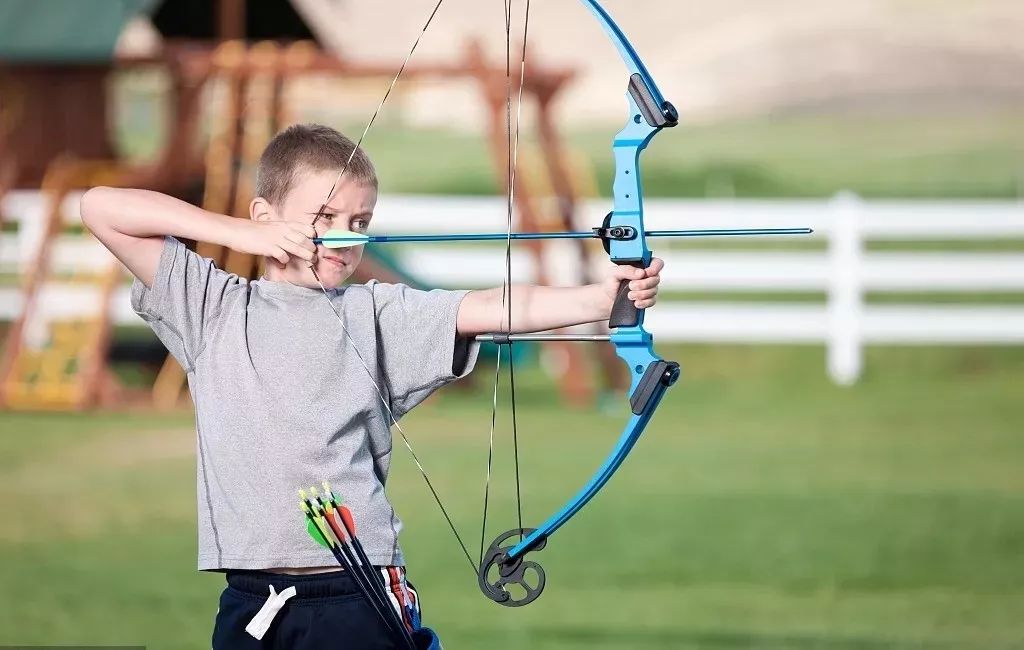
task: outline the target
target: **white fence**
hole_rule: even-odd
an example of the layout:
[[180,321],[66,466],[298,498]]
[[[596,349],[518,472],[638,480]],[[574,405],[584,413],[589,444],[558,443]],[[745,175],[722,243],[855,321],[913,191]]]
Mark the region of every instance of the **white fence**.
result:
[[[861,374],[863,346],[881,344],[1024,344],[1024,307],[1011,304],[868,304],[865,292],[1024,292],[1024,252],[866,251],[865,241],[986,241],[1010,238],[1024,240],[1024,203],[1000,202],[861,201],[849,194],[827,201],[779,201],[649,200],[646,204],[649,229],[810,226],[826,245],[814,250],[744,249],[674,250],[666,243],[656,243],[666,261],[662,289],[722,293],[819,292],[827,297],[819,303],[734,301],[662,302],[647,315],[648,328],[662,341],[825,344],[828,350],[828,371],[835,382],[852,383]],[[376,212],[377,229],[391,233],[504,231],[501,198],[383,196]],[[499,285],[505,264],[496,248],[426,244],[396,249],[409,271],[429,284],[453,287]],[[18,232],[0,237],[0,269],[9,271],[30,260],[38,232],[40,206],[37,194],[13,193],[4,204],[5,213],[22,221]],[[97,245],[62,237],[53,255],[57,268],[103,263],[106,253]],[[92,299],[82,288],[53,284],[47,292],[64,313]],[[572,285],[578,274],[562,241],[547,248],[560,277]],[[580,228],[599,223],[608,208],[607,201],[588,201],[581,210]],[[14,288],[0,289],[0,320],[16,316],[20,299]],[[533,277],[530,258],[520,250],[513,256],[514,280],[527,281]],[[115,318],[120,322],[137,322],[124,292],[117,298]],[[77,219],[77,196],[66,203],[67,219]]]

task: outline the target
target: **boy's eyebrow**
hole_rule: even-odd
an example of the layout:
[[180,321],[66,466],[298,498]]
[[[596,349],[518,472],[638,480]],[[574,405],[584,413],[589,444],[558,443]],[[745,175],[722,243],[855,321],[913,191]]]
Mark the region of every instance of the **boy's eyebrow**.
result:
[[[317,216],[321,214],[327,215],[328,214],[339,215],[340,211],[331,209],[326,207],[315,211],[304,213],[310,216]],[[373,217],[373,211],[365,211],[364,212],[352,213],[349,217]]]

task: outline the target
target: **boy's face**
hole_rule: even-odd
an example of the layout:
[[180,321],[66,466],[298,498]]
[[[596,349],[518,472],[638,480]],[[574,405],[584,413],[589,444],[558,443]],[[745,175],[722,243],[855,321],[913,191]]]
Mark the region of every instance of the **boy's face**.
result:
[[[367,232],[377,198],[377,190],[363,181],[343,177],[331,199],[324,209],[321,217],[317,217],[329,190],[338,176],[338,170],[312,172],[300,172],[297,181],[284,201],[279,218],[307,223],[314,223],[318,237],[333,229],[348,230],[359,233]],[[363,246],[330,249],[319,244],[314,264],[317,274],[325,287],[330,288],[338,287],[353,274],[362,257]],[[287,266],[285,279],[296,284],[314,287],[318,286],[305,261],[293,259]]]

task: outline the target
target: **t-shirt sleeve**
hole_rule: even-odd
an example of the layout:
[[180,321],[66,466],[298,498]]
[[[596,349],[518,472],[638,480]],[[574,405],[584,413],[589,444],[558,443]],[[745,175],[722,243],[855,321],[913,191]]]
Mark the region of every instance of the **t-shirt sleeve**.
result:
[[212,261],[196,254],[175,238],[166,237],[152,287],[147,287],[138,278],[134,281],[131,294],[132,308],[152,329],[168,350],[187,372],[191,372],[214,324],[231,290],[244,282],[234,275],[218,269]]
[[439,290],[423,291],[399,284],[372,283],[380,346],[379,353],[390,391],[391,409],[396,417],[401,416],[442,386],[468,374],[475,364],[479,351],[479,344],[471,338],[457,337],[456,327],[459,305],[467,292]]

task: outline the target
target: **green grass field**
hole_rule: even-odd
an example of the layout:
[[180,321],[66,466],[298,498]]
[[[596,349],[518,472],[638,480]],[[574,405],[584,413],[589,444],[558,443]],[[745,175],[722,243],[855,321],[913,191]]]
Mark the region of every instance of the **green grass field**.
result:
[[[669,351],[684,364],[685,377],[670,394],[639,446],[607,488],[537,555],[547,569],[549,586],[539,602],[521,610],[503,609],[484,599],[405,450],[397,444],[389,492],[406,520],[405,544],[413,578],[424,595],[427,622],[439,630],[447,648],[700,648],[729,649],[1022,648],[1024,642],[1024,349],[871,349],[863,382],[847,390],[829,384],[818,348],[685,347]],[[143,644],[159,648],[207,646],[222,577],[195,572],[194,440],[189,415],[131,414],[39,415],[0,413],[0,586],[0,644]],[[626,409],[618,398],[613,413],[565,410],[542,378],[525,372],[519,391],[524,498],[527,525],[549,514],[582,484],[612,445]],[[402,422],[470,543],[478,543],[488,415],[487,372],[480,372],[480,390],[468,393],[449,391]],[[503,427],[498,439],[497,496],[489,537],[514,526],[509,439]]]

